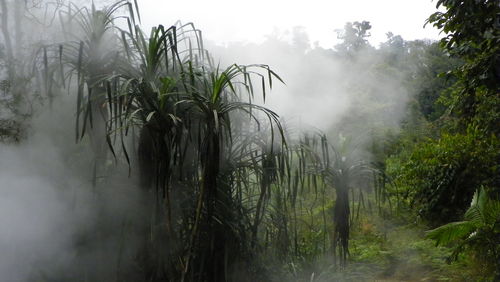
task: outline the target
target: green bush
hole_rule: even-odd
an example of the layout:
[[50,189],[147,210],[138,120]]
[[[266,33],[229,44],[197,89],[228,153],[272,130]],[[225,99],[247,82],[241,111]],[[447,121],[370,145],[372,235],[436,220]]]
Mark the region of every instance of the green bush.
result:
[[436,223],[446,222],[459,219],[467,208],[474,191],[482,185],[492,186],[498,177],[498,161],[500,157],[500,142],[494,135],[487,135],[477,127],[469,127],[465,134],[443,134],[439,139],[426,141],[418,144],[409,157],[407,161],[403,161],[402,165],[396,173],[400,184],[407,189],[407,197],[423,218]]

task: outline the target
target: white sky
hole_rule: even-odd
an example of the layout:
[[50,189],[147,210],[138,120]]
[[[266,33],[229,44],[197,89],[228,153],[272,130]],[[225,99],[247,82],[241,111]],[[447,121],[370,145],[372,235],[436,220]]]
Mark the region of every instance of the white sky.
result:
[[312,44],[317,40],[322,47],[332,47],[336,42],[336,34],[333,30],[342,28],[347,21],[370,21],[372,26],[370,42],[376,46],[386,39],[385,33],[390,31],[397,35],[401,35],[405,40],[420,39],[426,38],[439,39],[439,32],[431,26],[423,27],[425,21],[429,15],[436,11],[435,1],[427,0],[311,0],[180,0],[138,0],[142,19],[142,25],[148,29],[154,25],[161,24],[168,26],[180,20],[184,23],[193,22],[197,28],[202,30],[205,38],[221,44],[234,41],[255,42],[259,43],[275,30],[283,31],[290,30],[296,26],[304,26]]

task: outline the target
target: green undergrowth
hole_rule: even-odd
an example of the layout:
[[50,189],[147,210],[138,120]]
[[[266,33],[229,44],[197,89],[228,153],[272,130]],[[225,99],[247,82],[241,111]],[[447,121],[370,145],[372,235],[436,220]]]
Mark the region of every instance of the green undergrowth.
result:
[[272,281],[313,281],[323,282],[334,281],[454,281],[492,281],[487,275],[481,264],[477,263],[471,256],[462,256],[456,262],[448,263],[447,259],[451,253],[451,248],[436,246],[434,241],[425,238],[425,232],[430,229],[423,224],[408,223],[407,219],[398,220],[396,216],[391,216],[392,219],[382,219],[379,215],[371,214],[363,214],[358,221],[354,223],[352,230],[352,238],[350,242],[350,258],[347,267],[341,270],[335,268],[332,257],[327,255],[319,256],[314,260],[297,261],[283,265],[280,270],[275,271]]
[[[350,248],[351,256],[351,264],[343,271],[347,274],[355,273],[359,281],[488,281],[482,273],[480,265],[475,265],[472,258],[463,256],[456,262],[448,263],[447,259],[451,254],[451,248],[438,246],[431,240],[425,238],[425,232],[429,228],[421,224],[415,224],[401,223],[396,220],[381,219],[377,216],[370,215],[363,218],[354,229]],[[331,281],[355,281],[346,276],[346,279],[330,280]]]

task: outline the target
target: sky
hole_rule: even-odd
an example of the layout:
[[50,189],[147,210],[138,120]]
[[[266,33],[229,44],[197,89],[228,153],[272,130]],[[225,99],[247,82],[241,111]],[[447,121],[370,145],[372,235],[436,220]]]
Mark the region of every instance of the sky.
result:
[[266,36],[277,32],[284,33],[295,27],[303,27],[308,34],[311,44],[317,44],[325,48],[333,47],[337,42],[335,30],[343,28],[345,22],[368,21],[372,24],[370,43],[376,46],[381,42],[385,41],[387,32],[391,31],[394,35],[401,35],[405,40],[422,39],[439,39],[439,31],[431,26],[423,27],[428,16],[436,11],[436,1],[423,0],[321,0],[195,0],[170,1],[166,0],[138,0],[142,19],[142,25],[147,29],[157,24],[172,25],[179,19],[182,23],[193,22],[197,28],[202,30],[205,38],[220,44],[226,44],[232,42],[248,42],[259,43],[265,40]]

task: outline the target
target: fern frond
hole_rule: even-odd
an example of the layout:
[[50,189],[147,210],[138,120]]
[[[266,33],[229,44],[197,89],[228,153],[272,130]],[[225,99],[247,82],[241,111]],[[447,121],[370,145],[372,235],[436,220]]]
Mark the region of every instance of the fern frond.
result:
[[477,226],[473,222],[467,221],[462,221],[458,222],[454,222],[444,225],[432,230],[428,231],[426,235],[427,238],[432,239],[436,241],[436,245],[445,245],[452,242],[467,238],[472,233],[476,230]]

